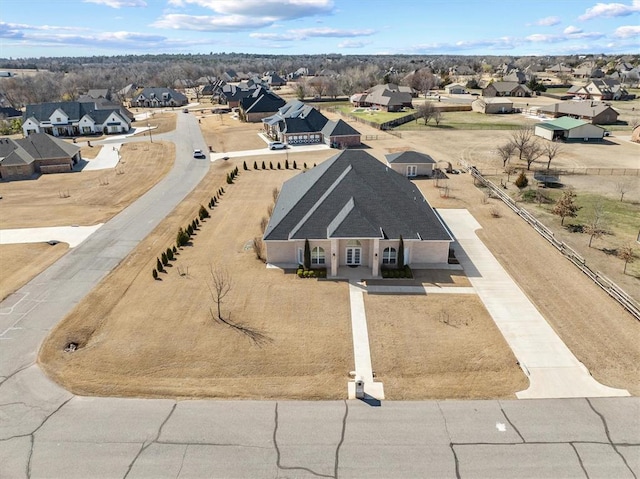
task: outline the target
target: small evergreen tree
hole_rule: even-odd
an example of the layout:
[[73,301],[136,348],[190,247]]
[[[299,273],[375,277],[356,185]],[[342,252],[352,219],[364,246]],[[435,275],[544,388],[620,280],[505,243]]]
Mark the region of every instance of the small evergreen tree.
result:
[[305,170],[307,169],[307,165],[305,161],[303,165],[303,166]]
[[281,165],[279,161],[277,164],[277,169],[280,170],[281,169]]
[[311,254],[310,247],[308,239],[305,239],[303,258],[303,265],[305,270],[309,270],[311,266]]
[[297,169],[297,165],[295,159],[293,162],[293,169],[295,170]]
[[167,248],[166,253],[167,257],[171,262],[174,258],[174,255],[172,250],[171,248]]
[[255,170],[259,170],[258,169],[257,161],[254,161],[253,169]]
[[245,160],[243,163],[243,169],[246,171],[248,171],[248,168]]
[[220,188],[221,193],[221,197],[225,192],[225,191],[223,187]]
[[190,238],[193,234],[193,228],[190,224],[187,228],[187,233],[189,236]]
[[166,252],[163,252],[161,256],[161,261],[164,267],[165,266],[168,264],[169,261]]
[[163,264],[159,258],[157,258],[157,261],[156,268],[158,272],[163,272],[164,270]]
[[173,246],[172,251],[172,252],[174,255],[177,254],[177,250],[176,246]]
[[227,174],[226,180],[227,184],[232,184],[233,182],[233,180],[230,174]]
[[272,170],[274,169],[273,164],[271,161],[269,164],[270,169]]
[[239,175],[239,170],[237,166],[236,166],[234,170],[234,177],[235,177]]
[[528,179],[525,174],[523,170],[515,181],[515,185],[519,188],[524,188],[529,185],[528,184]]
[[264,161],[262,161],[262,170],[265,170],[266,168],[266,166]]
[[288,171],[289,167],[289,163],[287,158],[285,161],[285,169],[287,169]]
[[158,273],[156,269],[153,269],[152,274],[152,275],[155,281],[156,280],[158,279]]
[[199,211],[199,217],[201,220],[210,217],[210,215],[206,208],[205,207],[201,205]]
[[398,269],[403,269],[404,267],[404,243],[402,235],[400,235],[399,238],[399,243],[397,255],[397,265]]

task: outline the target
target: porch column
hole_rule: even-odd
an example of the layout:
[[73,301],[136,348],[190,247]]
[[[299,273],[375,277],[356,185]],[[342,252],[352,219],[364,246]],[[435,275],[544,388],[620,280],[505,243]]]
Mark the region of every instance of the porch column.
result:
[[373,261],[372,268],[372,276],[377,277],[379,274],[379,263],[380,259],[379,256],[380,242],[377,238],[373,240],[373,254],[372,263]]
[[335,239],[331,239],[331,276],[337,276],[338,272],[339,254],[339,240]]

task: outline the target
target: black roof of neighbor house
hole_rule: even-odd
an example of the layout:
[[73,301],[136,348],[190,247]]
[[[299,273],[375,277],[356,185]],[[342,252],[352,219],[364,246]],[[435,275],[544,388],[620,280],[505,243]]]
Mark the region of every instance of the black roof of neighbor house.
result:
[[326,137],[349,136],[359,135],[361,134],[350,125],[341,119],[335,121],[329,120],[321,130],[322,134]]
[[431,157],[429,155],[414,151],[405,151],[403,152],[390,154],[385,156],[388,163],[405,164],[436,164],[435,160]]
[[254,91],[251,95],[240,100],[240,107],[248,113],[266,113],[277,112],[279,108],[280,108],[286,104],[285,100],[275,94],[260,87]]
[[417,187],[407,179],[386,166],[362,150],[345,150],[314,168],[298,175],[284,183],[263,239],[268,240],[346,238],[366,238],[397,239],[401,236],[407,240],[428,240],[451,241],[451,236]]
[[69,118],[70,122],[76,122],[86,115],[88,115],[96,121],[101,123],[114,111],[125,120],[128,116],[121,106],[104,105],[100,102],[91,101],[89,102],[52,102],[27,105],[26,110],[23,116],[24,119],[34,118],[39,121],[48,121],[52,114],[59,109],[63,111]]
[[21,111],[11,107],[0,107],[0,118],[14,118],[23,116]]

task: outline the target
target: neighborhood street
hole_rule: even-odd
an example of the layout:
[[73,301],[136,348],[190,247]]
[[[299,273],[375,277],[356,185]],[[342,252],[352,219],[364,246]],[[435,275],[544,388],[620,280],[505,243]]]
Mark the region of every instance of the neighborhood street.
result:
[[206,149],[195,115],[178,115],[176,131],[157,136],[176,145],[176,165],[161,182],[14,294],[0,303],[0,478],[156,478],[241,477],[245,478],[366,477],[475,477],[603,477],[636,478],[640,475],[640,397],[462,401],[384,401],[372,405],[361,401],[188,401],[83,397],[73,395],[50,381],[35,363],[37,349],[51,329],[146,237],[204,177],[211,163],[192,158],[193,148]]

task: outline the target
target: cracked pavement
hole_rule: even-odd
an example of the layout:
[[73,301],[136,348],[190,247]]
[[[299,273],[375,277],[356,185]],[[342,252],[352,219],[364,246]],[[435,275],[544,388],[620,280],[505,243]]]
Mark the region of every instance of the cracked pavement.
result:
[[595,399],[384,402],[377,408],[360,401],[186,401],[85,397],[75,396],[50,381],[35,363],[36,351],[49,330],[181,200],[206,172],[209,162],[192,162],[191,150],[205,146],[193,115],[181,115],[178,122],[179,132],[169,137],[176,142],[178,160],[169,176],[89,239],[0,305],[0,478],[235,478],[413,478],[613,477],[637,479],[640,475],[640,398],[599,398]]

